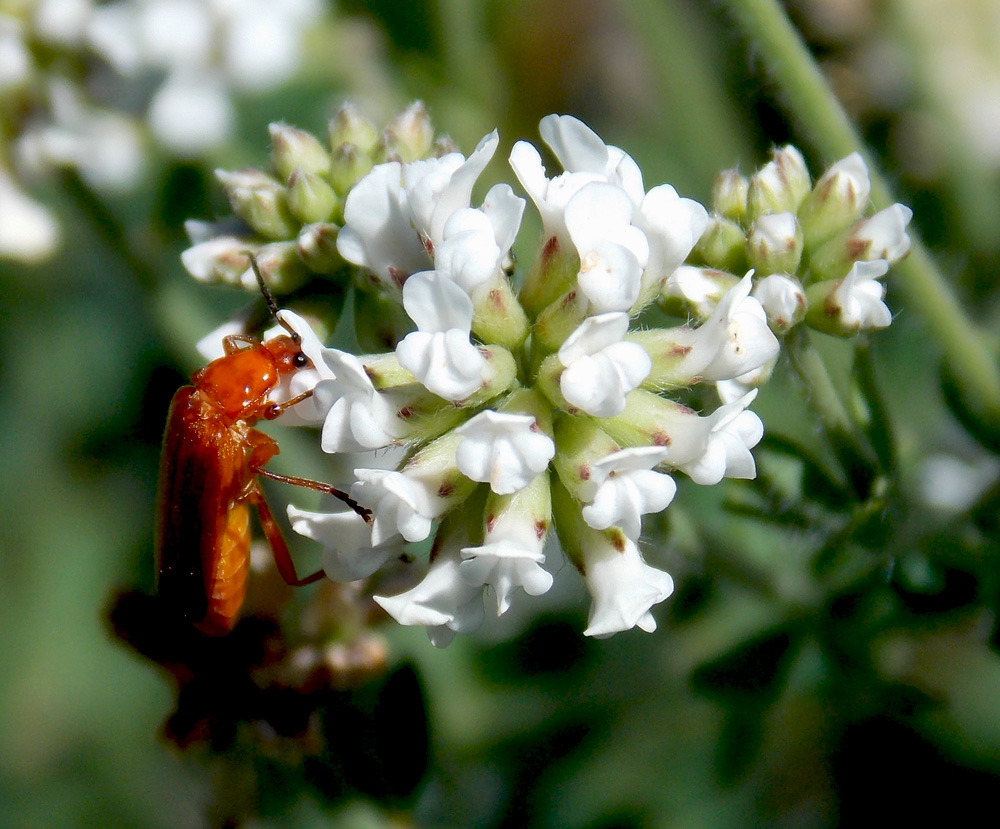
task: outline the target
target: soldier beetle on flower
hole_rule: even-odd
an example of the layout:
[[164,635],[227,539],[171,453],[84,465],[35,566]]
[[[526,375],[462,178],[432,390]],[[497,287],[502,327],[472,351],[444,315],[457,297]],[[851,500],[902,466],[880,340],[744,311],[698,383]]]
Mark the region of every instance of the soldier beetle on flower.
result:
[[207,635],[222,636],[232,629],[246,593],[250,542],[250,506],[255,507],[281,577],[291,586],[303,586],[323,577],[323,569],[300,579],[280,529],[260,489],[259,477],[317,490],[340,499],[370,523],[371,514],[340,489],[313,480],[274,473],[264,467],[280,451],[275,440],[253,427],[259,419],[271,420],[312,395],[311,389],[278,404],[270,396],[283,376],[312,365],[301,349],[300,337],[281,316],[252,253],[247,255],[271,315],[288,333],[265,340],[238,334],[223,338],[225,354],[192,375],[192,384],[179,389],[172,399],[163,441],[159,482],[156,548],[159,596]]

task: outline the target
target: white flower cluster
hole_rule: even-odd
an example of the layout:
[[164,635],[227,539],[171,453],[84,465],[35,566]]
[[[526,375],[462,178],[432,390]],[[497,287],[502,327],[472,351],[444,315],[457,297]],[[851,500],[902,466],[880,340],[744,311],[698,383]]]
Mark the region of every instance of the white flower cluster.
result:
[[[0,6],[0,124],[11,139],[8,159],[23,178],[61,167],[75,169],[91,186],[107,192],[134,188],[143,172],[146,158],[143,125],[131,114],[138,99],[148,96],[144,119],[155,140],[174,155],[197,156],[225,141],[235,124],[232,93],[268,89],[286,81],[299,65],[303,33],[324,13],[319,0],[30,0]],[[35,261],[47,257],[58,244],[58,225],[48,210],[22,194],[13,171],[0,166],[0,256]],[[82,59],[97,56],[102,63]]]
[[682,472],[701,485],[756,475],[751,449],[762,437],[761,420],[747,409],[757,392],[751,391],[703,416],[664,395],[664,391],[743,377],[772,361],[780,348],[747,276],[723,295],[704,325],[638,331],[632,324],[657,298],[710,223],[706,209],[665,184],[645,191],[637,163],[573,117],[552,115],[541,121],[541,133],[565,170],[549,179],[534,146],[522,141],[514,146],[509,163],[544,219],[542,249],[516,294],[506,268],[526,203],[506,183],[494,186],[479,206],[472,206],[472,187],[499,145],[494,131],[467,158],[456,152],[406,163],[396,160],[376,165],[347,193],[337,247],[344,259],[365,269],[382,292],[399,300],[414,327],[390,353],[357,356],[322,346],[301,316],[281,312],[302,337],[314,367],[293,377],[292,394],[312,387],[314,396],[296,409],[299,420],[321,426],[324,452],[356,452],[400,445],[408,448],[399,469],[357,468],[351,496],[374,512],[370,528],[354,512],[315,513],[289,509],[295,530],[324,544],[326,573],[338,581],[368,577],[409,543],[435,537],[424,579],[402,594],[375,598],[399,623],[426,626],[435,645],[446,645],[456,633],[474,630],[484,619],[484,590],[494,595],[498,615],[507,611],[519,588],[530,596],[546,592],[552,583],[552,530],[593,597],[587,635],[605,636],[634,627],[655,629],[650,609],[673,592],[671,575],[645,563],[638,549],[643,515],[665,510],[676,492],[672,473]]
[[[899,203],[868,216],[871,188],[867,167],[857,152],[837,161],[813,183],[800,152],[791,146],[775,150],[771,161],[747,179],[732,170],[722,174],[717,182],[710,224],[691,257],[694,262],[676,270],[665,286],[662,299],[667,305],[678,303],[696,318],[708,317],[723,291],[735,284],[748,267],[756,271],[752,294],[764,307],[770,327],[784,333],[800,323],[842,337],[887,327],[892,321],[881,280],[891,266],[908,253],[911,244],[906,230],[913,211]],[[725,385],[720,389],[728,400],[762,379],[756,374]]]

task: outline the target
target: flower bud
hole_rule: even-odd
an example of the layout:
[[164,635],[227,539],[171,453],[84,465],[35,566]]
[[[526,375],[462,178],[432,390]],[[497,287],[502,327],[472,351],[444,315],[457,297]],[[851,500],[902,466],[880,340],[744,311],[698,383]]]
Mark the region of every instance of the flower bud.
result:
[[710,219],[709,224],[692,251],[688,260],[706,265],[710,268],[737,273],[744,273],[749,267],[746,255],[746,234],[740,226],[728,218],[715,214]]
[[356,148],[363,154],[372,154],[378,145],[380,136],[375,124],[363,116],[353,104],[344,103],[331,120],[328,128],[329,142],[332,152],[336,153],[341,146],[350,145]]
[[236,171],[228,171],[217,169],[215,175],[225,191],[234,212],[257,232],[268,239],[287,239],[295,236],[300,224],[291,213],[288,207],[285,188],[275,179],[258,169],[247,169]]
[[346,195],[356,183],[368,173],[373,168],[373,158],[356,145],[344,142],[335,148],[332,155],[330,172],[328,178],[335,191],[342,196]]
[[316,273],[333,273],[346,265],[345,261],[337,250],[336,243],[340,228],[337,224],[329,223],[315,223],[305,225],[301,230],[296,240],[298,255],[309,269]]
[[806,297],[801,284],[795,277],[785,274],[771,274],[756,282],[752,294],[760,303],[767,315],[769,325],[774,331],[781,332],[785,331],[802,321],[806,312]]
[[569,335],[573,333],[586,316],[587,301],[578,289],[574,288],[561,296],[544,309],[537,317],[532,332],[536,342],[550,351],[557,350]]
[[[302,286],[308,278],[308,271],[298,255],[296,243],[289,241],[266,244],[258,248],[255,255],[259,269],[267,286],[274,294],[287,294]],[[243,289],[253,293],[259,293],[260,289],[253,271],[244,254],[244,269],[240,279]]]
[[795,147],[790,145],[772,151],[772,159],[750,178],[748,187],[747,200],[747,211],[752,220],[767,213],[795,212],[809,192],[810,186],[809,174],[802,155]]
[[748,180],[735,169],[731,169],[722,172],[716,177],[712,190],[712,205],[714,210],[723,217],[733,222],[739,223],[745,218],[747,211]]
[[189,221],[184,226],[194,244],[181,253],[182,264],[191,276],[200,281],[211,283],[219,282],[230,285],[239,285],[248,265],[247,252],[256,252],[261,240],[249,234],[225,233],[218,235],[211,235],[213,224]]
[[853,153],[834,164],[822,175],[799,208],[798,219],[803,231],[805,242],[812,250],[845,229],[861,216],[868,204],[870,193],[870,183],[865,162],[858,153]]
[[280,179],[287,180],[294,170],[302,170],[321,176],[329,173],[330,163],[330,156],[317,138],[310,133],[282,123],[271,123],[269,129],[272,143],[271,154],[272,164]]
[[525,340],[530,332],[530,323],[514,292],[508,279],[501,275],[486,285],[474,295],[474,314],[472,324],[472,331],[481,342],[500,345],[511,350],[517,349]]
[[660,304],[664,311],[674,316],[681,317],[693,316],[699,320],[708,319],[724,294],[740,282],[740,278],[721,270],[684,265],[677,269],[667,281],[661,293]]
[[562,295],[573,285],[580,267],[579,256],[571,244],[562,244],[557,236],[550,236],[541,247],[526,275],[519,294],[519,299],[522,306],[529,315],[536,316],[545,308]]
[[801,259],[803,247],[803,235],[794,215],[788,212],[767,214],[759,216],[748,233],[746,239],[747,257],[751,266],[760,275],[765,276],[774,273],[794,273],[797,269]]
[[327,222],[332,218],[339,205],[339,199],[330,185],[317,174],[301,169],[296,169],[288,176],[287,193],[287,200],[289,208],[296,218],[304,223]]
[[404,163],[426,158],[433,148],[434,134],[430,118],[422,102],[417,100],[392,120],[386,128],[383,139],[387,157],[397,157]]
[[835,336],[850,337],[860,332],[888,327],[892,320],[891,312],[883,301],[885,286],[876,279],[887,272],[888,265],[883,259],[870,262],[857,262],[843,279],[829,280],[811,285],[806,291],[809,307],[805,317],[807,324],[816,329]]

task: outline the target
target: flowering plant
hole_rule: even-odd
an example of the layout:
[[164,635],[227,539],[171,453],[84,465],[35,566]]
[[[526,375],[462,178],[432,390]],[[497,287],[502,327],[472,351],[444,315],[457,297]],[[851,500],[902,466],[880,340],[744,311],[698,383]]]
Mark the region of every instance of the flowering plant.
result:
[[[282,319],[300,334],[313,368],[294,376],[289,394],[313,393],[290,412],[298,423],[320,427],[320,448],[329,454],[401,450],[395,469],[356,466],[350,495],[373,512],[370,531],[356,512],[288,510],[296,531],[324,545],[326,574],[340,582],[367,578],[415,544],[434,539],[419,581],[403,592],[376,593],[375,599],[398,623],[424,626],[439,647],[484,622],[484,593],[491,593],[500,616],[521,591],[532,596],[548,592],[563,554],[583,577],[592,601],[586,635],[601,637],[632,628],[656,629],[651,609],[674,591],[673,578],[641,554],[643,516],[663,512],[674,498],[678,473],[703,486],[756,475],[752,450],[764,434],[762,422],[750,407],[778,358],[781,338],[803,324],[844,337],[890,324],[881,277],[908,249],[909,210],[900,204],[872,215],[867,169],[857,153],[837,162],[813,183],[800,152],[787,146],[747,180],[734,171],[720,175],[710,211],[664,183],[646,190],[637,162],[572,116],[543,117],[539,133],[564,169],[549,176],[534,145],[518,140],[510,152],[509,165],[541,217],[542,238],[523,275],[511,259],[526,204],[507,183],[495,184],[475,207],[473,187],[500,145],[494,130],[467,157],[439,141],[421,104],[414,104],[390,125],[384,136],[348,106],[331,122],[331,147],[299,129],[273,124],[272,172],[254,169],[217,173],[239,221],[220,227],[189,223],[193,245],[181,258],[194,277],[255,286],[244,252],[254,252],[270,285],[287,292],[322,274],[355,293],[354,336],[362,343],[378,330],[392,350],[360,354],[324,345],[305,317],[286,310]],[[696,387],[715,387],[715,407],[700,413],[684,402]],[[669,325],[669,313],[688,321]]]

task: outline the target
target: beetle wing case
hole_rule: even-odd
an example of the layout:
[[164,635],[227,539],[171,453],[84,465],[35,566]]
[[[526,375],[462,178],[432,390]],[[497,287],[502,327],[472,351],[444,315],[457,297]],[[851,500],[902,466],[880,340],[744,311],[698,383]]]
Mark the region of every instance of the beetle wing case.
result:
[[249,544],[249,527],[244,504],[240,504],[247,482],[244,442],[217,418],[205,417],[206,404],[198,390],[190,386],[179,389],[172,402],[164,437],[160,472],[156,542],[159,594],[182,615],[209,634],[226,633],[231,626],[230,606],[234,617],[244,595]]

